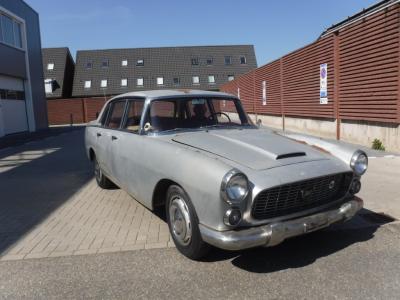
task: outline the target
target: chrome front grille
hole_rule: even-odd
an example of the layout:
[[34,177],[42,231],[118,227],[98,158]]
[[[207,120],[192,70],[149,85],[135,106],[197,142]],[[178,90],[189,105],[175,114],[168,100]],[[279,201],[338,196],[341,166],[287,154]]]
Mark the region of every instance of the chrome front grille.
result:
[[291,214],[324,205],[339,199],[345,195],[349,188],[353,176],[352,172],[348,172],[310,179],[283,185],[261,191],[256,197],[253,204],[251,213],[253,218],[258,219],[269,219]]

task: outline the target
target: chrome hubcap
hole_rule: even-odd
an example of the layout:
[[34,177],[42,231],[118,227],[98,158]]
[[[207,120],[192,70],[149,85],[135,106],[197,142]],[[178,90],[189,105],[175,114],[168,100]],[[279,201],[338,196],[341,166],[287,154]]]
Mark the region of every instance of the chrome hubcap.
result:
[[189,215],[189,211],[185,202],[179,196],[175,196],[170,203],[169,210],[170,219],[170,223],[172,230],[172,232],[175,238],[180,244],[185,246],[189,244],[191,240],[192,233],[192,229]]

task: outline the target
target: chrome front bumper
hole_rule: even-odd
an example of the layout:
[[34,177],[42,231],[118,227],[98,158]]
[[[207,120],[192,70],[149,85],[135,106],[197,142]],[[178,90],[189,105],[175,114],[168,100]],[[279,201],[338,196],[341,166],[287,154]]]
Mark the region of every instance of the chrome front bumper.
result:
[[300,218],[281,222],[273,223],[257,227],[253,227],[246,229],[234,231],[217,231],[200,224],[200,229],[201,235],[204,241],[216,247],[227,250],[238,250],[262,246],[267,247],[276,245],[288,238],[308,233],[328,226],[336,222],[350,220],[363,206],[363,201],[356,197],[353,200],[346,202],[336,209],[326,211]]

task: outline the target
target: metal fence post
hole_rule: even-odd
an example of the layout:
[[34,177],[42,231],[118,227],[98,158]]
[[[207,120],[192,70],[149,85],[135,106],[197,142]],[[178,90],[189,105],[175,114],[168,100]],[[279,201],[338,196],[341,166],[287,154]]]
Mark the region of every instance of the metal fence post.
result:
[[334,39],[333,41],[334,45],[333,49],[334,61],[334,95],[333,99],[334,103],[334,116],[336,120],[336,139],[340,141],[341,131],[340,133],[341,128],[340,109],[340,99],[339,95],[340,91],[340,53],[339,44],[340,40],[339,33],[338,31],[334,33]]
[[280,98],[282,122],[282,130],[285,131],[285,120],[284,103],[284,88],[283,79],[284,81],[283,74],[283,58],[282,58],[279,60],[280,64]]

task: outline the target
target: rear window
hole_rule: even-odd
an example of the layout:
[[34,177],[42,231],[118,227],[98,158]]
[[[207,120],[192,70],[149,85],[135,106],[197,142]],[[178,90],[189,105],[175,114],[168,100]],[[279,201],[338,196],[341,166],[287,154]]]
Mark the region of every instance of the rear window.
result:
[[108,115],[110,108],[111,105],[109,103],[109,106],[108,104],[104,110],[103,115],[102,113],[101,119],[100,121],[101,125],[105,125],[105,124],[107,120]]
[[118,101],[120,102],[115,102],[111,104],[108,120],[106,124],[106,127],[114,129],[119,128],[122,120],[125,108],[125,105],[126,101]]
[[129,100],[128,103],[127,115],[125,124],[124,124],[123,128],[133,132],[138,133],[140,126],[141,117],[144,105],[144,101],[142,100]]

